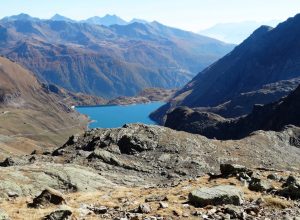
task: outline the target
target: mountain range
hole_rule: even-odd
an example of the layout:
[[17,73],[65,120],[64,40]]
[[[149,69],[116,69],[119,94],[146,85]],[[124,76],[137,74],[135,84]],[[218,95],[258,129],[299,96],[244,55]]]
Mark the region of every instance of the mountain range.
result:
[[98,16],[94,16],[83,20],[79,20],[79,21],[71,19],[62,15],[58,14],[53,15],[51,18],[47,19],[41,19],[34,17],[29,16],[28,14],[22,13],[18,15],[7,16],[3,18],[2,17],[2,21],[13,21],[20,20],[43,21],[47,20],[58,21],[63,21],[77,23],[87,23],[97,25],[109,26],[114,25],[126,25],[137,22],[140,23],[151,23],[147,21],[146,20],[134,18],[130,21],[126,21],[120,17],[116,15],[112,15],[108,14],[102,17]]
[[251,35],[252,32],[261,26],[264,25],[275,27],[276,27],[279,22],[280,21],[274,20],[270,21],[264,22],[251,21],[247,21],[234,23],[222,23],[214,25],[214,26],[204,30],[198,32],[199,34],[211,37],[226,42],[235,44],[239,44]]
[[225,117],[236,117],[250,113],[252,109],[253,104],[266,104],[286,95],[294,89],[299,82],[300,72],[300,67],[299,63],[300,57],[299,49],[300,45],[299,36],[300,15],[297,15],[280,24],[274,29],[267,26],[263,26],[257,29],[251,36],[238,46],[231,52],[201,72],[181,90],[175,96],[170,103],[164,106],[151,116],[162,122],[163,116],[168,111],[177,106],[187,106],[193,108],[200,108],[217,113]]
[[22,14],[18,16],[6,17],[0,21],[0,53],[5,56],[20,63],[37,75],[40,80],[44,82],[54,84],[75,92],[81,92],[110,98],[122,95],[128,96],[136,94],[145,88],[156,87],[169,89],[183,86],[193,75],[233,49],[234,45],[227,44],[207,37],[165,26],[157,22],[147,23],[133,23],[126,25],[112,25],[108,27],[104,26],[85,23],[67,21],[59,16],[55,16],[54,20],[44,20],[33,18],[28,15]]

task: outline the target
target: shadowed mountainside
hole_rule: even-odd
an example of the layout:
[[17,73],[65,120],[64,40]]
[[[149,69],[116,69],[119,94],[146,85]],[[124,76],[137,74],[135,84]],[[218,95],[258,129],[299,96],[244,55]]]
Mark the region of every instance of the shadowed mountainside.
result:
[[[215,112],[227,117],[235,117],[250,113],[253,107],[246,103],[255,104],[265,104],[269,102],[275,101],[274,98],[279,98],[277,94],[286,95],[293,89],[295,89],[295,82],[299,81],[300,71],[300,55],[299,51],[300,43],[299,37],[300,33],[298,27],[300,24],[300,16],[299,14],[274,28],[263,26],[258,29],[247,39],[230,53],[200,73],[180,91],[176,95],[166,106],[164,106],[151,116],[162,123],[163,118],[167,111],[177,106],[187,106],[192,108],[203,107],[209,111],[210,107]],[[275,83],[286,84],[286,88],[292,86],[288,89],[282,89],[280,85],[276,96],[264,95],[277,88]],[[255,93],[265,96],[257,100]],[[248,101],[244,102],[246,96]],[[227,108],[228,102],[231,106]],[[215,111],[217,107],[219,110]]]
[[[178,130],[182,130],[203,135],[209,138],[226,139],[239,139],[247,136],[254,131],[261,130],[269,130],[280,131],[285,125],[291,125],[300,126],[300,85],[298,88],[285,98],[283,98],[276,102],[264,105],[255,105],[253,111],[247,116],[231,120],[227,120],[217,115],[210,113],[201,112],[187,108],[177,108],[168,114],[165,126]],[[298,147],[300,147],[300,135],[291,141]]]

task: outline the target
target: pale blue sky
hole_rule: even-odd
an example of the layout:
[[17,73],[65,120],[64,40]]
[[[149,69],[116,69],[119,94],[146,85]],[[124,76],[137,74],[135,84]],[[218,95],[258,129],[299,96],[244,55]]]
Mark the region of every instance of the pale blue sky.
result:
[[251,20],[257,21],[284,20],[300,12],[300,0],[0,0],[0,17],[22,13],[27,13],[33,16],[44,18],[48,18],[57,13],[61,14],[76,20],[83,19],[93,16],[103,16],[106,14],[116,14],[128,21],[133,18],[142,18],[150,21],[155,20],[168,25],[181,28],[187,30],[197,31],[201,29],[209,27],[217,23],[236,22]]

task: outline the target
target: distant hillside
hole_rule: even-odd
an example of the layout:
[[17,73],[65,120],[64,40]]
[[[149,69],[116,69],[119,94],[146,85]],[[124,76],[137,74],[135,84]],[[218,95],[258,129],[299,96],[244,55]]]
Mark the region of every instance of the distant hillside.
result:
[[273,26],[271,27],[276,27],[279,22],[279,21],[275,20],[271,20],[273,21],[265,22],[248,21],[237,23],[225,23],[217,24],[214,26],[204,30],[198,32],[199,34],[214,38],[226,42],[230,43],[239,44],[251,35],[251,33],[261,26],[264,25]]
[[[169,113],[166,122],[166,126],[177,130],[181,130],[193,133],[197,133],[205,136],[209,138],[226,139],[240,139],[245,137],[255,131],[261,130],[270,131],[268,130],[278,131],[282,130],[284,126],[291,125],[300,126],[300,85],[298,88],[286,97],[272,103],[264,105],[255,105],[252,112],[247,116],[232,120],[227,120],[217,115],[210,113],[201,112],[184,107],[185,108],[180,107]],[[298,139],[292,140],[294,144],[299,144],[299,136]]]
[[[18,151],[30,153],[30,150],[37,149],[45,145],[47,146],[52,145],[56,146],[64,142],[71,134],[82,131],[86,128],[87,123],[87,119],[69,108],[64,102],[61,97],[55,95],[51,92],[47,92],[32,73],[28,71],[19,65],[5,58],[0,57],[0,137],[0,145],[11,143],[14,147],[20,138],[25,142],[30,139],[34,144],[35,140],[39,142],[38,146],[33,144],[33,148],[29,147],[24,148],[17,146]],[[6,146],[2,149],[9,149],[14,151]]]
[[[157,120],[161,120],[167,111],[177,106],[187,106],[193,108],[204,108],[208,109],[213,108],[215,113],[216,107],[224,108],[216,112],[224,116],[235,117],[250,113],[251,108],[248,103],[257,104],[265,104],[271,101],[280,94],[283,96],[296,87],[292,80],[296,81],[300,76],[300,29],[298,28],[300,24],[300,14],[273,28],[265,26],[263,26],[256,30],[250,37],[228,54],[200,73],[180,91],[174,97],[171,102],[164,106],[151,116]],[[277,86],[268,86],[268,84],[281,82],[281,86],[278,85],[278,93],[275,91]],[[268,96],[268,90],[277,96]],[[283,84],[291,88],[281,89]],[[247,103],[242,97],[247,97]],[[261,98],[256,100],[261,93]],[[241,108],[243,111],[236,111]],[[228,110],[225,109],[229,106]]]
[[0,53],[22,64],[36,74],[40,80],[63,87],[74,92],[81,92],[110,98],[122,95],[128,96],[135,95],[145,88],[155,87],[168,89],[181,87],[192,78],[192,76],[232,50],[234,46],[213,39],[177,29],[168,27],[156,22],[142,24],[137,22],[126,25],[113,25],[109,27],[98,25],[76,22],[68,22],[61,18],[57,20],[40,20],[23,14],[18,16],[8,17],[0,21]]

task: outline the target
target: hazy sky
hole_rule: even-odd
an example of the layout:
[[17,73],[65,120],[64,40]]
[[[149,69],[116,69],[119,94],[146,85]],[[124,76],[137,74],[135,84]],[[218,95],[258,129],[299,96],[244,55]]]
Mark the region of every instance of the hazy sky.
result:
[[141,18],[150,21],[156,20],[167,25],[181,28],[187,30],[197,31],[211,26],[217,23],[233,22],[237,22],[249,20],[261,21],[278,20],[284,20],[300,12],[300,0],[0,0],[0,17],[22,13],[27,13],[33,16],[44,18],[48,18],[57,13],[61,14],[76,20],[83,19],[93,16],[102,16],[106,14],[116,14],[128,21],[133,18]]

